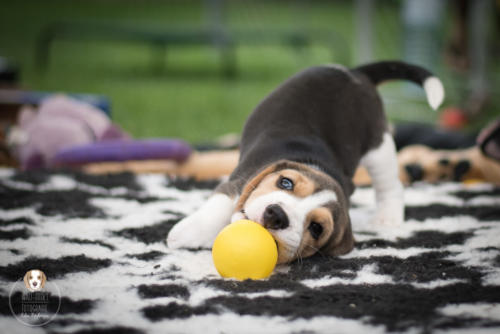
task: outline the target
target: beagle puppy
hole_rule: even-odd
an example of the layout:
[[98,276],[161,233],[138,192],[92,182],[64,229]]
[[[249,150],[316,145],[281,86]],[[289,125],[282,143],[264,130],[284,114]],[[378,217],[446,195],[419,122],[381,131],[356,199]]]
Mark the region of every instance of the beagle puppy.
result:
[[228,179],[217,187],[214,193],[199,209],[176,224],[166,237],[169,248],[210,248],[220,230],[230,223],[240,219],[250,219],[264,226],[274,237],[278,246],[278,264],[320,253],[334,256],[348,253],[355,246],[349,216],[349,199],[354,190],[352,179],[357,166],[361,164],[366,168],[372,179],[376,195],[377,212],[374,220],[378,224],[394,226],[404,221],[403,187],[398,177],[398,164],[395,147],[383,110],[382,102],[375,88],[379,82],[394,79],[406,79],[423,86],[429,103],[435,110],[444,99],[444,90],[440,80],[423,68],[401,62],[393,61],[374,63],[350,69],[337,65],[316,66],[300,72],[284,82],[260,103],[249,117],[243,130],[238,165]]
[[29,270],[24,276],[24,282],[26,287],[29,291],[34,292],[41,290],[45,285],[46,281],[46,276],[43,271],[36,269],[32,270]]
[[423,181],[432,183],[443,182],[487,182],[496,184],[500,184],[500,162],[487,156],[477,147],[459,150],[434,150],[426,146],[420,145],[412,145],[404,148],[398,153],[398,159],[400,166],[400,178],[404,184],[410,184],[414,182]]

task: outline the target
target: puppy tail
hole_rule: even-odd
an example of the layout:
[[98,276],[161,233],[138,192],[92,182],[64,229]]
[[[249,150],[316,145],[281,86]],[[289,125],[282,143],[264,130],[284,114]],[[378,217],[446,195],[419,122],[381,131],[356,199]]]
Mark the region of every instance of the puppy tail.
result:
[[445,95],[443,86],[440,80],[427,70],[419,66],[413,65],[398,61],[382,61],[361,66],[353,69],[353,71],[360,72],[366,76],[376,85],[385,81],[392,80],[409,80],[421,86],[425,90],[427,99],[430,106],[435,110],[440,106],[444,99]]

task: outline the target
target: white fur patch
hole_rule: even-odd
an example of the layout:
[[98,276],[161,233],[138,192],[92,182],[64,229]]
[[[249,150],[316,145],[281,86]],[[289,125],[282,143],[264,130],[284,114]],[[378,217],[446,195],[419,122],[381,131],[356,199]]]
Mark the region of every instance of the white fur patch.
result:
[[361,164],[365,166],[372,180],[376,192],[377,212],[375,219],[376,225],[398,226],[404,221],[404,211],[403,188],[398,176],[399,172],[395,145],[391,135],[385,132],[382,143],[379,147],[368,152],[361,160]]
[[263,224],[263,215],[265,210],[269,205],[274,204],[280,205],[287,215],[289,220],[289,226],[283,230],[270,231],[277,240],[286,245],[287,251],[294,253],[299,246],[302,238],[304,223],[306,217],[310,211],[332,201],[337,201],[337,196],[333,191],[325,190],[306,197],[302,199],[284,191],[275,191],[259,197],[247,204],[244,208],[246,215],[249,219]]
[[444,88],[441,81],[436,77],[429,77],[424,81],[423,87],[426,93],[427,99],[430,106],[435,110],[441,105],[444,99],[445,95]]
[[167,244],[169,248],[210,248],[221,229],[230,223],[231,217],[236,204],[235,200],[224,194],[216,193],[209,198],[197,211],[185,218],[178,223],[172,228],[167,237]]

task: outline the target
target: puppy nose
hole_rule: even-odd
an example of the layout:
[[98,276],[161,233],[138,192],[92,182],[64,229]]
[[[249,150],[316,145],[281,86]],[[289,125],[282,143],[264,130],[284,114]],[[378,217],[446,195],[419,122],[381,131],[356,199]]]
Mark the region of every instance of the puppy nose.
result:
[[36,281],[32,283],[34,285],[32,286],[37,286],[38,283]]
[[283,209],[279,205],[274,204],[267,206],[264,212],[263,217],[264,227],[272,229],[286,229],[289,225],[289,221],[287,216]]
[[422,167],[420,165],[416,164],[409,164],[405,166],[405,168],[410,178],[411,182],[418,181],[422,180],[424,176],[424,171]]

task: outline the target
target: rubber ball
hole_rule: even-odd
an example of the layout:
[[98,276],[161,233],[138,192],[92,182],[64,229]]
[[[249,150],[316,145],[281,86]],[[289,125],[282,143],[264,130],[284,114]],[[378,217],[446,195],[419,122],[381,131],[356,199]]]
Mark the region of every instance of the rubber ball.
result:
[[235,278],[239,280],[252,279],[256,280],[265,278],[272,274],[277,262],[278,254],[276,242],[270,233],[258,223],[248,220],[239,220],[227,226],[219,233],[214,242],[212,249],[212,254],[214,265],[221,276],[227,278]]

